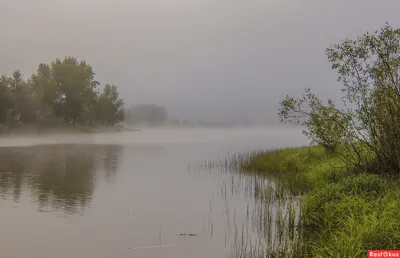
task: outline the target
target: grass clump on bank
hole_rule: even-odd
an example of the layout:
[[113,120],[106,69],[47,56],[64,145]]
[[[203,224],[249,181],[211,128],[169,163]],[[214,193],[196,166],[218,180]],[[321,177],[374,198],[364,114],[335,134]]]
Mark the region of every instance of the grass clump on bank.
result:
[[295,256],[310,257],[365,257],[368,250],[400,249],[400,194],[399,179],[393,176],[374,174],[357,170],[343,162],[342,156],[337,153],[328,153],[321,147],[304,147],[277,150],[256,154],[242,165],[242,169],[280,177],[284,185],[288,186],[288,190],[294,194],[301,196],[301,223],[300,227],[302,241]]
[[282,181],[291,192],[296,195],[306,192],[320,184],[322,184],[327,177],[332,175],[331,169],[334,168],[334,171],[344,166],[344,163],[338,154],[329,154],[321,147],[303,147],[299,148],[289,148],[281,150],[274,150],[266,152],[257,153],[248,160],[242,164],[241,168],[247,171],[260,172],[262,173],[266,171],[271,175],[278,178],[287,179]]

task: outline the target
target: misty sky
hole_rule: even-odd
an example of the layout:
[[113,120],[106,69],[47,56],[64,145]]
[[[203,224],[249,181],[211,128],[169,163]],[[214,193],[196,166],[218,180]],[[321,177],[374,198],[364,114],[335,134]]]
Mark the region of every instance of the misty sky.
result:
[[400,0],[374,0],[295,0],[289,1],[275,0],[79,0],[0,0],[0,74],[9,74],[16,69],[20,69],[26,77],[35,72],[39,62],[49,62],[58,57],[71,56],[87,60],[93,67],[100,82],[116,84],[127,104],[153,103],[166,106],[171,115],[188,116],[198,119],[232,118],[242,115],[265,117],[275,115],[278,103],[287,94],[296,95],[309,86],[317,93],[327,97],[338,97],[340,85],[335,82],[336,75],[331,70],[325,54],[325,48],[334,43],[338,43],[345,37],[354,37],[368,30],[379,29],[387,21],[395,27],[400,27]]

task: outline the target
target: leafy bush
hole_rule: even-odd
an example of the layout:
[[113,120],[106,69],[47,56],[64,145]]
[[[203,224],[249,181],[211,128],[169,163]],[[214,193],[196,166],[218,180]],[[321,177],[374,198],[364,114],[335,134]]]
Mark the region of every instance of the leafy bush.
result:
[[394,29],[387,24],[382,29],[371,34],[367,33],[354,40],[345,39],[341,44],[337,44],[327,49],[328,60],[332,63],[332,68],[338,72],[338,81],[343,84],[342,92],[344,93],[343,99],[345,108],[340,109],[335,106],[332,100],[328,100],[328,104],[324,106],[321,100],[307,89],[302,97],[296,98],[287,96],[281,103],[279,114],[282,121],[299,124],[305,127],[303,132],[312,142],[322,145],[327,151],[332,152],[337,150],[338,146],[343,146],[349,150],[343,157],[352,164],[365,170],[367,165],[371,162],[371,158],[375,159],[381,173],[398,173],[400,169],[400,69],[400,29]]

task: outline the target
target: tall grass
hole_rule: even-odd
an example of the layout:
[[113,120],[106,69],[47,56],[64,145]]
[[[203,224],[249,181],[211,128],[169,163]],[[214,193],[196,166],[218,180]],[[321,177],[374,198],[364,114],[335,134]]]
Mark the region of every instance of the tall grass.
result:
[[[245,154],[240,154],[230,155],[228,159],[214,161],[206,160],[202,163],[197,165],[196,169],[204,169],[214,171],[217,169],[228,173],[232,173],[237,177],[241,178],[245,181],[244,188],[246,194],[255,205],[248,206],[246,218],[242,225],[233,224],[233,247],[228,257],[293,257],[300,239],[299,229],[300,223],[300,201],[298,197],[287,189],[285,182],[280,179],[278,175],[268,175],[260,172],[254,169],[244,169],[243,166],[250,163],[254,157],[265,152],[261,150]],[[225,184],[221,192],[222,196],[227,193]]]
[[[400,249],[400,194],[399,179],[357,170],[347,164],[341,154],[329,154],[319,147],[303,147],[253,153],[237,159],[241,173],[258,174],[263,174],[278,180],[281,188],[279,192],[272,188],[264,190],[263,205],[265,210],[271,206],[266,196],[279,197],[282,210],[278,210],[280,214],[276,220],[260,220],[261,223],[276,224],[278,235],[271,235],[268,230],[273,226],[265,227],[267,239],[281,237],[279,234],[293,237],[290,245],[278,245],[279,248],[258,248],[238,245],[234,257],[366,257],[368,249]],[[293,205],[293,195],[300,201],[300,208],[282,208]],[[286,216],[291,217],[297,217],[289,214],[299,214],[299,219],[280,219]],[[272,215],[270,211],[262,213],[267,217]]]

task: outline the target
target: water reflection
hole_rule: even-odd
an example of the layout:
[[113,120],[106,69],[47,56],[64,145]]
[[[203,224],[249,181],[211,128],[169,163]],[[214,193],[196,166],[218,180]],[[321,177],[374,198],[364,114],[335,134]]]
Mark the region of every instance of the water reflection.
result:
[[[164,130],[160,130],[115,134],[70,137],[68,143],[89,143],[84,145],[60,145],[29,147],[20,147],[29,144],[68,141],[54,137],[48,140],[39,138],[26,142],[24,138],[18,140],[19,147],[0,148],[0,205],[2,209],[0,248],[4,257],[55,257],[66,258],[72,255],[76,257],[136,257],[147,258],[158,257],[175,258],[179,257],[208,258],[233,257],[250,257],[255,245],[262,247],[268,246],[269,240],[276,246],[279,238],[269,237],[267,228],[271,228],[271,236],[275,235],[273,224],[280,219],[279,214],[267,216],[269,210],[278,211],[274,205],[262,206],[257,201],[268,196],[264,190],[271,181],[234,171],[225,159],[232,152],[244,152],[265,146],[273,147],[284,141],[271,131],[234,129],[230,130]],[[16,140],[11,139],[7,142],[0,138],[2,146],[16,144]],[[218,158],[222,159],[217,165],[206,162]],[[157,248],[158,245],[173,245],[177,247]],[[203,167],[197,167],[197,163],[203,163]]]
[[[281,180],[277,177],[269,177],[255,173],[244,172],[237,166],[242,158],[232,157],[225,160],[207,161],[202,164],[192,166],[187,170],[197,173],[202,173],[206,172],[217,177],[217,183],[221,191],[216,193],[225,203],[222,209],[222,217],[225,227],[225,245],[229,242],[231,244],[228,258],[250,257],[296,257],[293,253],[299,241],[300,234],[298,230],[300,214],[300,205],[298,197],[292,195],[283,185]],[[245,206],[239,205],[234,201],[240,196],[245,199]]]
[[96,178],[102,177],[109,181],[115,180],[123,150],[123,146],[111,145],[47,145],[49,146],[17,147],[0,148],[0,195],[2,199],[11,199],[16,203],[20,202],[21,196],[29,196],[33,202],[37,203],[39,210],[44,212],[53,210],[65,212],[71,214],[85,211],[91,201],[96,184]]
[[116,176],[120,163],[120,159],[123,148],[123,146],[119,145],[109,145],[104,148],[103,147],[103,152],[101,156],[101,163],[103,166],[105,178],[110,182],[115,182],[116,178]]

